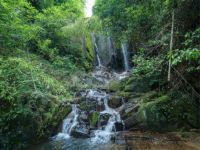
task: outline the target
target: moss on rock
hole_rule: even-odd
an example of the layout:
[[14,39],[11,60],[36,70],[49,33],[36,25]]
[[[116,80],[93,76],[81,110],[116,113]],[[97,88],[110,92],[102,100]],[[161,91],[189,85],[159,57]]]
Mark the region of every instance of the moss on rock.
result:
[[99,112],[95,112],[97,111],[90,113],[89,118],[90,126],[92,127],[96,127],[97,125],[98,120],[99,116]]
[[165,106],[166,108],[168,101],[171,99],[166,95],[162,95],[164,96],[158,97],[155,99],[147,99],[149,98],[144,99],[140,105],[140,107],[138,113],[138,120],[141,122],[145,123],[148,128],[153,129],[161,129],[165,127],[165,125],[167,122],[168,121],[165,115],[167,112],[167,110],[165,110]]
[[115,92],[118,91],[123,90],[123,84],[121,82],[117,81],[113,81],[109,83],[107,87],[107,90]]

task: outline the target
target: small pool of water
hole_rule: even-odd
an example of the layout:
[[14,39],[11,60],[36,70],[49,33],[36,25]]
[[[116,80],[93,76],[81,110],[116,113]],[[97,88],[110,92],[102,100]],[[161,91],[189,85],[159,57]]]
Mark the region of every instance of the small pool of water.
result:
[[[69,138],[70,139],[55,140],[51,140],[32,149],[33,150],[110,150],[114,148],[115,147],[120,147],[115,144],[114,144],[111,142],[110,142],[106,144],[101,144],[95,145],[97,144],[92,144],[91,140],[89,139],[85,139]],[[123,147],[122,145],[121,147]]]

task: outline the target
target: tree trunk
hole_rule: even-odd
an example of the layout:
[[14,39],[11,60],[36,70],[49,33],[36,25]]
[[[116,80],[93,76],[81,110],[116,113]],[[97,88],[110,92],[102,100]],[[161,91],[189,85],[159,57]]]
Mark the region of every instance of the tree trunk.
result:
[[172,11],[172,19],[171,34],[170,44],[169,59],[168,74],[168,81],[172,80],[171,79],[171,70],[172,56],[173,43],[174,29],[174,8]]

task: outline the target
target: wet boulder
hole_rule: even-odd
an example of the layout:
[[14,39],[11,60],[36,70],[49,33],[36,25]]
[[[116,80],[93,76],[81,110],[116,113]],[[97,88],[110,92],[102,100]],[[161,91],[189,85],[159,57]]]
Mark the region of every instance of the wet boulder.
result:
[[106,113],[104,114],[100,114],[99,121],[99,126],[103,127],[106,126],[111,115]]
[[126,119],[134,114],[138,112],[139,107],[140,106],[133,103],[126,103],[124,106],[123,111],[120,112],[121,116],[123,120]]
[[125,130],[124,129],[124,123],[122,122],[116,122],[115,124],[115,128],[116,132],[121,131]]
[[103,100],[99,100],[96,104],[96,111],[100,112],[104,110],[105,108]]
[[78,125],[72,129],[71,133],[71,137],[72,136],[76,138],[89,138],[90,136],[90,132],[89,127],[84,124],[80,124]]
[[81,112],[80,117],[79,115],[79,119],[85,122],[89,122],[89,120],[87,112]]
[[136,114],[133,115],[129,117],[125,120],[124,121],[126,131],[127,130],[133,128],[138,128],[140,126],[139,123],[138,119]]
[[110,96],[108,103],[109,107],[113,108],[117,108],[121,106],[122,104],[123,106],[123,102],[122,97],[116,96]]

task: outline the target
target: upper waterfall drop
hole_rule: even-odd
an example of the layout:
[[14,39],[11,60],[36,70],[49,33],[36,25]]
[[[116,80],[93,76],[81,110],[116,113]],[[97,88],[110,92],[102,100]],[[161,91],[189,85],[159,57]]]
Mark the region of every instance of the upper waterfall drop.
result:
[[97,57],[98,67],[102,67],[103,66],[101,62],[100,55],[99,57],[99,52],[97,44],[95,43],[96,57]]
[[103,66],[102,63],[99,53],[99,49],[97,43],[96,38],[94,33],[91,33],[91,37],[94,49],[94,52],[96,57],[97,65],[98,67],[102,67]]
[[129,63],[129,58],[128,49],[126,43],[123,43],[121,44],[123,56],[124,62],[124,68],[126,72],[129,71],[130,68]]

